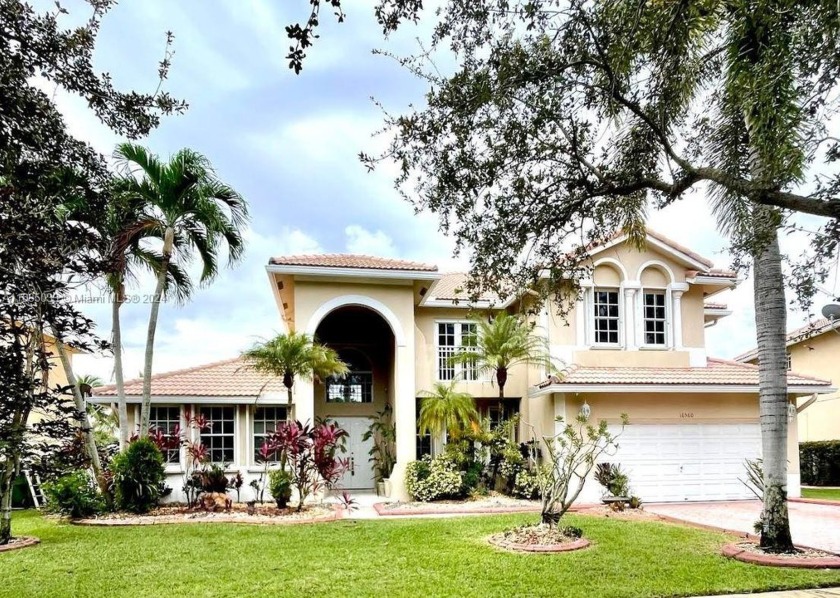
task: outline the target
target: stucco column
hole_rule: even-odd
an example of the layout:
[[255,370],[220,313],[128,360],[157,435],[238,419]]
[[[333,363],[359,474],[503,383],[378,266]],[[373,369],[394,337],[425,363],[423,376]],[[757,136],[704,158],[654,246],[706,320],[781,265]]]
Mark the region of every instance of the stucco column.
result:
[[294,410],[292,416],[297,420],[303,423],[314,423],[315,416],[314,411],[314,386],[312,380],[301,380],[297,379],[293,391]]
[[402,501],[410,500],[405,487],[405,473],[407,464],[416,459],[416,410],[414,344],[412,338],[410,343],[396,347],[395,369],[394,417],[396,432],[396,462],[391,477],[391,499]]
[[681,313],[681,299],[683,292],[682,290],[672,290],[671,294],[672,296],[673,332],[673,337],[674,349],[679,350],[683,348],[682,324]]
[[637,347],[636,342],[635,323],[637,310],[636,309],[635,298],[637,289],[633,288],[625,288],[624,293],[625,297],[624,306],[624,325],[625,329],[624,333],[625,343],[626,350],[635,350]]

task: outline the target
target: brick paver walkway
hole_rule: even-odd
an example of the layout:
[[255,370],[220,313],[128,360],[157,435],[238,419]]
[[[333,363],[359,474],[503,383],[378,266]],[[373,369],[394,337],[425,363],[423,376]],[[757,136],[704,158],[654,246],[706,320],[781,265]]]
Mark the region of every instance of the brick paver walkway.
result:
[[[645,505],[645,511],[698,524],[716,527],[739,532],[754,533],[754,522],[760,517],[761,505],[758,501],[734,501],[732,502],[698,503],[666,503]],[[833,506],[791,502],[789,506],[792,536],[795,543],[825,550],[840,554],[840,506]]]

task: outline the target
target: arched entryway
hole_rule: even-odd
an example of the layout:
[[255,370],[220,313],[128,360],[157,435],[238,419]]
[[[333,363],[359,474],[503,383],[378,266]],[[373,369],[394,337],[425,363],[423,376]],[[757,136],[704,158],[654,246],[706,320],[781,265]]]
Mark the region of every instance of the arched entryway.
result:
[[351,460],[351,466],[340,482],[340,487],[349,490],[372,490],[376,485],[375,470],[370,454],[375,438],[364,439],[374,417],[386,410],[386,406],[394,407],[394,367],[396,340],[390,325],[384,317],[369,307],[357,305],[347,305],[337,308],[325,315],[314,331],[317,340],[335,350],[351,370],[346,377],[316,381],[313,387],[314,415],[318,419],[328,418],[335,421],[348,432],[346,457]]

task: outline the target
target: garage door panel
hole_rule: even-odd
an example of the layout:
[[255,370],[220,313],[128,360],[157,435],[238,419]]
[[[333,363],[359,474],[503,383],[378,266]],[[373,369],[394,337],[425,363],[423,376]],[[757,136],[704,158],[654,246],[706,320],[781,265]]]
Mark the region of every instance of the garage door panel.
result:
[[635,493],[648,502],[660,502],[695,500],[725,500],[754,498],[752,494],[739,480],[744,478],[744,459],[758,457],[760,453],[760,432],[757,424],[664,424],[660,425],[629,425],[619,440],[620,447],[614,456],[603,456],[602,461],[620,463],[630,478],[630,484]]

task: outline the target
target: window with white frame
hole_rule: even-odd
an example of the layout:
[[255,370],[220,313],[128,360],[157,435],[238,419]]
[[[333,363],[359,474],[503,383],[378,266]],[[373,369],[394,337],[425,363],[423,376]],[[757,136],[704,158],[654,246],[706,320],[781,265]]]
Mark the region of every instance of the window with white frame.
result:
[[786,352],[786,362],[787,370],[790,371],[792,370],[792,356],[790,352]]
[[595,344],[619,345],[619,291],[615,289],[596,288],[593,294],[594,320],[593,331]]
[[452,357],[462,352],[475,352],[477,348],[477,326],[475,322],[437,322],[437,355],[438,365],[437,370],[438,380],[447,381],[458,379],[469,381],[475,381],[479,379],[478,370],[474,361],[468,361],[464,363],[452,363]]
[[[260,451],[264,443],[267,439],[276,429],[278,425],[287,420],[288,412],[286,406],[260,406],[255,409],[252,428],[255,462],[259,462],[262,458]],[[276,461],[276,455],[274,454],[269,456],[269,460]]]
[[667,342],[666,326],[667,322],[666,297],[665,291],[649,290],[645,289],[643,293],[644,344],[650,346],[666,346]]
[[372,403],[373,375],[371,371],[352,371],[343,377],[331,377],[326,380],[326,401],[330,403]]
[[178,444],[179,440],[174,437],[180,431],[180,407],[176,406],[162,406],[152,405],[150,409],[149,426],[152,431],[156,430],[167,436],[172,442],[172,446],[166,449],[164,456],[165,463],[170,464],[175,464],[179,463],[180,451]]
[[207,448],[208,459],[211,463],[228,464],[234,462],[235,432],[235,424],[236,408],[232,406],[204,406],[200,408],[200,414],[210,422],[209,428],[200,431],[200,440]]

